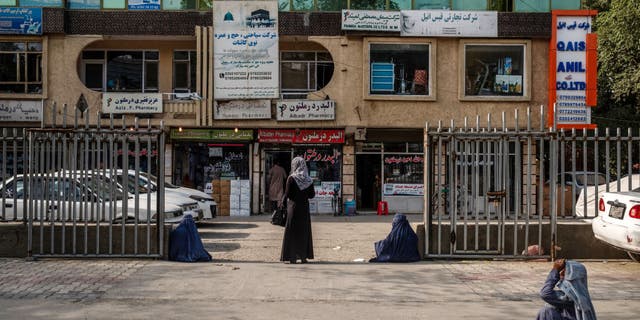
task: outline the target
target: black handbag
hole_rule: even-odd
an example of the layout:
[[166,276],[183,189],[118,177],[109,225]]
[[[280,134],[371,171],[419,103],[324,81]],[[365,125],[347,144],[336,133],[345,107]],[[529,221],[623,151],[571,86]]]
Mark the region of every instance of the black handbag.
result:
[[271,224],[275,225],[284,226],[285,226],[286,222],[286,209],[283,205],[283,207],[275,209],[272,214],[271,219]]

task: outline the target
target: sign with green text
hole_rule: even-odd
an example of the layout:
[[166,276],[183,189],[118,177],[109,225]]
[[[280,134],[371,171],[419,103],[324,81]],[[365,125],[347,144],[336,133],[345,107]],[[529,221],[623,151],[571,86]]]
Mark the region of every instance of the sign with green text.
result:
[[219,129],[180,129],[172,128],[170,134],[170,138],[173,140],[188,140],[211,141],[248,141],[253,140],[253,130],[245,130]]

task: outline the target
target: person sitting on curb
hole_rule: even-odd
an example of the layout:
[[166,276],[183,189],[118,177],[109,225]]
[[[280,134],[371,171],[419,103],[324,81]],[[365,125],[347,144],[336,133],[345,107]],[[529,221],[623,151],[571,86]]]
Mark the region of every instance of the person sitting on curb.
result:
[[[596,320],[596,315],[588,290],[586,269],[584,265],[575,261],[567,261],[564,259],[557,259],[554,263],[545,283],[540,292],[541,298],[548,304],[539,311],[536,320]],[[558,290],[553,289],[557,284]]]

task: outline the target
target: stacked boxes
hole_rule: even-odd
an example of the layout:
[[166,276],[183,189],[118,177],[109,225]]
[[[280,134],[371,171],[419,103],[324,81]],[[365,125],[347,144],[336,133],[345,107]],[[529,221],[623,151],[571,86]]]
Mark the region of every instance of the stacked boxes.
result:
[[[231,184],[231,180],[219,180],[220,184],[220,198],[218,204],[218,211],[220,216],[229,216],[230,214],[231,203],[230,202]],[[215,185],[214,188],[215,190]]]
[[250,210],[251,196],[250,185],[249,180],[232,180],[230,186],[230,216],[250,216]]

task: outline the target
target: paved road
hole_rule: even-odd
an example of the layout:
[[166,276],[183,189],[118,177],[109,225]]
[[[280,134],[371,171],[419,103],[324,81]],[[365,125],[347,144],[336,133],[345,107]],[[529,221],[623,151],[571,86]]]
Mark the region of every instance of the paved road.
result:
[[[373,257],[373,241],[383,238],[389,230],[391,217],[314,217],[313,232],[317,259],[306,265],[289,265],[278,262],[282,228],[269,225],[265,216],[240,219],[223,218],[200,228],[203,240],[215,259],[213,263],[190,264],[148,260],[46,260],[31,262],[19,259],[0,259],[0,319],[149,319],[199,318],[212,319],[516,319],[533,319],[542,302],[536,295],[550,267],[550,262],[496,261],[425,261],[408,264],[374,264],[352,261]],[[590,290],[600,319],[638,319],[640,312],[640,264],[627,261],[587,261]],[[414,225],[421,219],[418,215],[409,218]]]

